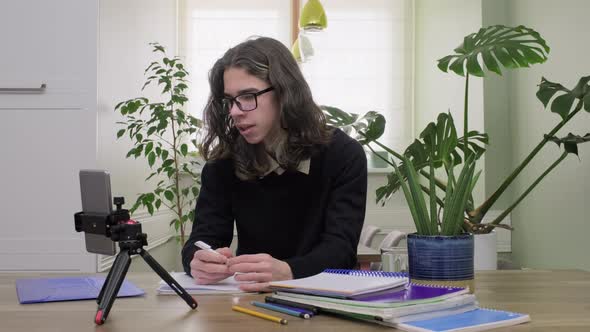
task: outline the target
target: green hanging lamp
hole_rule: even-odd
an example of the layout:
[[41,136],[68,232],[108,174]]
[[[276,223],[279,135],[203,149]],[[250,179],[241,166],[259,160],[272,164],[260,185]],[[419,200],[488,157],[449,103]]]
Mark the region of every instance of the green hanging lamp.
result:
[[327,18],[324,9],[319,0],[309,0],[304,6],[300,16],[299,25],[300,28],[306,31],[320,31],[327,28]]

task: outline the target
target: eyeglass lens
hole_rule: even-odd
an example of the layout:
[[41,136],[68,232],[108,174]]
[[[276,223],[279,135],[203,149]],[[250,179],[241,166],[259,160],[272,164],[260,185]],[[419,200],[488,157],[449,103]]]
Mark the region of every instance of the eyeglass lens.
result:
[[235,102],[240,110],[245,112],[255,110],[257,107],[257,97],[275,89],[271,86],[256,93],[246,93],[239,95],[234,98],[222,98],[222,104],[224,111],[229,112],[234,102]]
[[222,99],[223,107],[225,111],[229,112],[235,101],[238,107],[242,111],[250,111],[256,109],[257,105],[257,99],[255,93],[249,93],[243,94],[238,96],[234,98],[226,98]]

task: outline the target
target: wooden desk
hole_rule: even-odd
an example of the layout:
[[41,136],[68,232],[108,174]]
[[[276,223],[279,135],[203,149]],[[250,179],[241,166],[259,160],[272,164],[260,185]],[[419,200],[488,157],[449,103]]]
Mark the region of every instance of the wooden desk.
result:
[[[156,296],[154,290],[159,280],[157,274],[149,273],[129,274],[128,278],[147,292],[144,297],[117,299],[104,326],[96,326],[93,321],[96,308],[95,301],[83,301],[22,305],[18,303],[15,290],[15,278],[39,276],[34,274],[0,274],[0,331],[15,332],[43,331],[76,332],[92,331],[101,332],[133,332],[230,331],[336,331],[340,332],[355,331],[394,331],[389,328],[367,323],[344,319],[332,316],[320,315],[308,320],[285,316],[290,321],[286,326],[231,311],[230,306],[235,301],[247,307],[250,300],[262,300],[264,295],[246,295],[237,297],[221,295],[196,296],[199,303],[198,309],[193,311],[178,296]],[[532,319],[531,323],[493,331],[590,331],[590,272],[576,271],[511,271],[482,272],[476,274],[476,294],[481,306],[528,313]]]

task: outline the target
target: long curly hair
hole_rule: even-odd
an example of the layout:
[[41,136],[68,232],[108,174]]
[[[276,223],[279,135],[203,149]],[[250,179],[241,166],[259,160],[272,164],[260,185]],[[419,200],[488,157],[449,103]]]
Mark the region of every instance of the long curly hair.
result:
[[[331,128],[327,126],[323,112],[313,100],[311,91],[290,51],[280,42],[271,38],[259,37],[254,39],[250,39],[228,50],[221,58],[216,61],[209,74],[210,94],[207,105],[204,110],[204,121],[206,132],[199,150],[205,160],[232,159],[237,173],[242,179],[253,179],[266,173],[270,169],[268,152],[284,170],[295,170],[301,161],[310,158],[318,147],[328,143],[332,134]],[[224,88],[223,73],[230,67],[242,68],[250,74],[269,83],[273,87],[280,106],[280,120],[281,132],[271,147],[264,147],[263,143],[250,144],[240,135],[229,114],[223,110],[221,100],[224,96]]]

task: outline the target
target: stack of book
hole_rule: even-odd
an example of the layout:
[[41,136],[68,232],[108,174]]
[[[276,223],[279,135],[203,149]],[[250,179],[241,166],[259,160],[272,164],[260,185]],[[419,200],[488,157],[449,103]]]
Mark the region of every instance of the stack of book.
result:
[[530,321],[529,315],[480,308],[475,296],[464,288],[419,285],[410,283],[406,274],[390,272],[330,269],[311,277],[292,280],[272,282],[269,286],[275,291],[268,301],[277,301],[286,304],[312,306],[322,312],[337,314],[389,326],[408,331],[480,331],[503,326],[508,326]]

